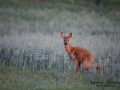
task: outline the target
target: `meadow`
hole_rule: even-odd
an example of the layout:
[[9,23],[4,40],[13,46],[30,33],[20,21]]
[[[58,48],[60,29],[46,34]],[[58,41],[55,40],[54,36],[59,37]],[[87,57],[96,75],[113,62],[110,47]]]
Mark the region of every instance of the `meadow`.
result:
[[[0,7],[0,90],[50,90],[48,89],[55,90],[102,90],[100,89],[109,90],[119,90],[120,86],[120,27],[120,22],[114,18],[120,16],[119,11],[116,11],[115,16],[111,16],[112,19],[106,15],[104,15],[93,10],[88,9],[84,7],[81,7],[80,10],[75,11],[70,9],[63,9],[70,6],[66,4],[61,8],[55,8],[55,6],[52,8],[46,8],[42,6],[40,7],[34,6],[34,3],[32,7],[24,2],[19,2],[15,1],[16,4],[7,4],[5,1]],[[78,46],[86,49],[90,51],[95,57],[99,65],[102,69],[102,73],[99,75],[97,71],[94,76],[90,70],[87,71],[81,68],[79,72],[80,72],[78,76],[75,75],[75,66],[74,61],[70,60],[64,48],[63,40],[60,35],[60,32],[64,32],[67,36],[71,31],[73,35],[70,41],[72,46]],[[104,84],[106,85],[101,86],[97,86],[97,81],[99,85],[100,84]],[[50,4],[46,4],[47,7],[50,7]],[[110,84],[108,87],[106,84]],[[93,81],[91,84],[91,79]],[[18,6],[14,5],[18,4]],[[72,6],[75,8],[77,7]]]

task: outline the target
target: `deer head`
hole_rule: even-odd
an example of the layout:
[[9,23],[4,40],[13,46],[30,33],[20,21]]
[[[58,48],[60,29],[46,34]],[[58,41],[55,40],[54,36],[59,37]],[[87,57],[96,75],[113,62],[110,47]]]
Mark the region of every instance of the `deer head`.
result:
[[63,32],[61,32],[61,37],[62,37],[64,41],[64,45],[68,45],[69,44],[69,40],[72,36],[72,32],[71,34],[70,32],[68,36],[65,36]]

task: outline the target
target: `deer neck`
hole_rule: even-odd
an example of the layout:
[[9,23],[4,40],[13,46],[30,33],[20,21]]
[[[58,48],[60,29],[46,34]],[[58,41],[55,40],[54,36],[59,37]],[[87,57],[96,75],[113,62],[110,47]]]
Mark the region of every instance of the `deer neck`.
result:
[[70,54],[72,50],[72,46],[71,48],[70,44],[66,45],[65,44],[65,48],[68,54]]

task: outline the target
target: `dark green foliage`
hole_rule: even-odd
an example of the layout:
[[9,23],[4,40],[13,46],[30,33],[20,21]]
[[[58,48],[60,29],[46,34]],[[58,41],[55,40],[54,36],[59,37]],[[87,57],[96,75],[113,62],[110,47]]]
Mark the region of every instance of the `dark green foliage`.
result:
[[108,11],[111,10],[119,10],[120,8],[120,0],[101,0],[101,4],[103,5],[104,9]]
[[0,3],[0,7],[7,7],[5,8],[10,7],[15,7],[16,9],[19,8],[26,8],[24,9],[33,8],[44,8],[42,9],[46,8],[50,8],[48,9],[53,8],[58,8],[60,10],[66,9],[72,11],[77,11],[81,10],[81,7],[84,7],[88,9],[92,8],[90,9],[95,9],[98,7],[93,7],[97,5],[102,8],[100,9],[103,11],[119,10],[120,6],[120,0],[74,0],[74,3],[71,3],[71,0],[46,0],[48,1],[40,0],[16,0],[18,1],[14,0],[1,0]]

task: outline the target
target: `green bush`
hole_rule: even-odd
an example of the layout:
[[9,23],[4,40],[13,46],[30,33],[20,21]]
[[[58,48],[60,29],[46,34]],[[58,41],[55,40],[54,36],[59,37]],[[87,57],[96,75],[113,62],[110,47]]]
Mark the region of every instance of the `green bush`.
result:
[[105,9],[110,10],[115,10],[113,9],[118,10],[119,10],[120,6],[120,0],[102,0],[101,3]]

